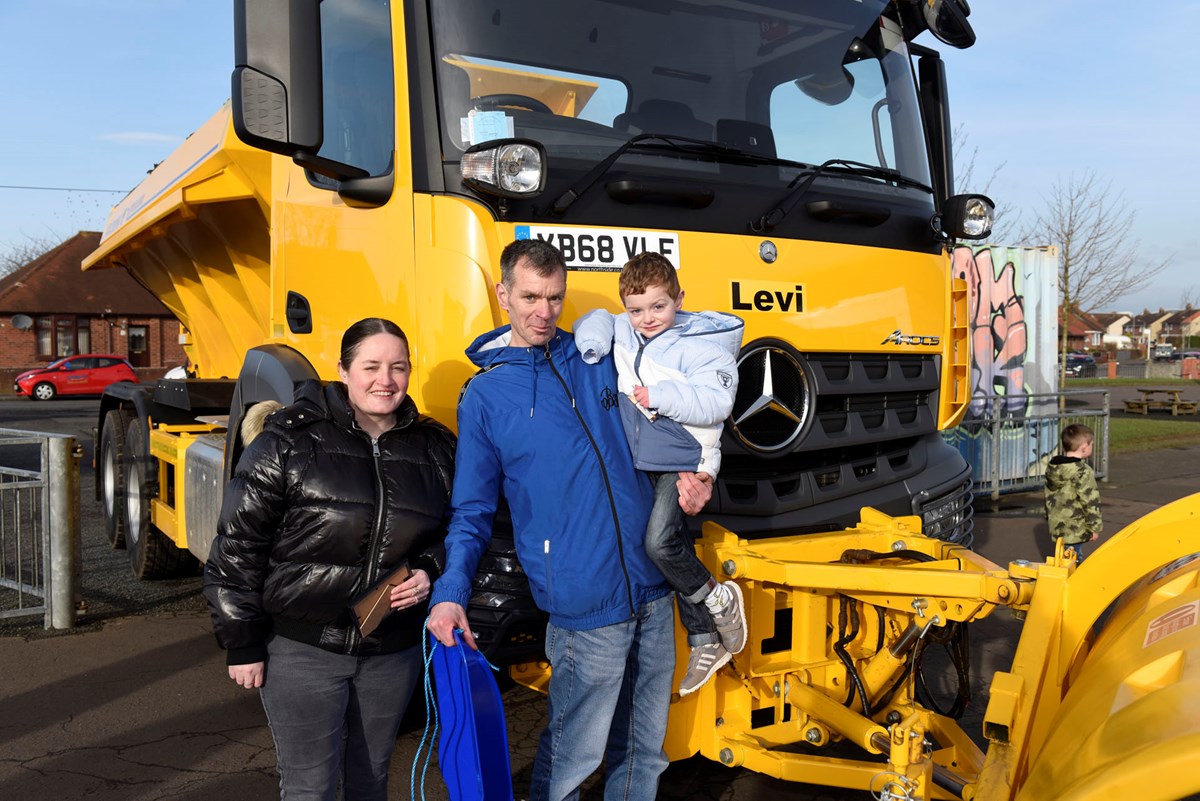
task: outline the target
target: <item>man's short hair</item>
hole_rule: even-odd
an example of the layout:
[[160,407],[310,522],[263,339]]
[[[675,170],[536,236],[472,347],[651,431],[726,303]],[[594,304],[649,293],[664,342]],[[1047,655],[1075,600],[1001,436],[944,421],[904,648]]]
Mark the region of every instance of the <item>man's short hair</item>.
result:
[[644,294],[651,286],[661,286],[673,300],[678,300],[681,288],[675,267],[661,253],[651,252],[644,252],[631,258],[622,268],[619,279],[619,294],[622,299],[630,295]]
[[1061,448],[1064,453],[1077,451],[1084,444],[1094,440],[1094,431],[1087,426],[1082,424],[1070,424],[1061,432]]
[[566,264],[563,255],[555,246],[541,239],[533,238],[516,240],[507,245],[502,252],[500,260],[501,272],[501,283],[510,290],[513,284],[515,267],[523,257],[527,266],[541,277],[548,277],[559,271],[566,273]]

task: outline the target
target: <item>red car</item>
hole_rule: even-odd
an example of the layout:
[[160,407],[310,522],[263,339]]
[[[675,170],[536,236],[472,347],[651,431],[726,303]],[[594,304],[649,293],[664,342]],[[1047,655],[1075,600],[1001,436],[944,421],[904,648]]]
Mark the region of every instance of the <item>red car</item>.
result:
[[49,400],[59,395],[99,395],[109,384],[120,382],[138,383],[138,377],[126,358],[109,354],[83,354],[60,359],[43,368],[26,371],[18,375],[14,382],[14,391],[19,395],[24,395],[40,400]]

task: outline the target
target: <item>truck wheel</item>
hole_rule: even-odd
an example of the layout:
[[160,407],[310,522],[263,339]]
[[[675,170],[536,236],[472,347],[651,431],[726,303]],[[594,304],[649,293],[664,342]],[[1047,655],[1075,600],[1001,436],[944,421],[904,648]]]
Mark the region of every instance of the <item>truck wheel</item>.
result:
[[125,438],[125,457],[124,461],[125,493],[124,515],[126,544],[133,576],[141,581],[166,578],[181,574],[186,570],[195,570],[196,560],[189,552],[180,549],[150,523],[151,483],[157,460],[148,456],[148,431],[144,422],[135,418],[129,424]]
[[124,517],[125,495],[125,478],[124,469],[126,432],[130,421],[130,415],[123,409],[113,409],[106,414],[101,435],[97,480],[102,503],[106,529],[110,545],[115,549],[125,548],[125,524]]

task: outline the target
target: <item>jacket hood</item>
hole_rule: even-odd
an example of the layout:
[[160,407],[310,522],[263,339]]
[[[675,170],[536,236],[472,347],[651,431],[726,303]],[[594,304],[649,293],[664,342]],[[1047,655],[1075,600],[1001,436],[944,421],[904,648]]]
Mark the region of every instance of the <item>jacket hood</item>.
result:
[[681,311],[677,313],[674,328],[680,337],[703,336],[714,338],[722,348],[736,355],[743,337],[745,324],[742,319],[734,315],[717,311],[686,312]]
[[[467,357],[484,372],[506,363],[519,363],[531,366],[529,386],[529,416],[534,416],[537,404],[537,372],[539,363],[545,362],[545,349],[531,346],[519,347],[511,345],[511,325],[506,325],[478,337],[466,350]],[[572,335],[558,328],[555,334],[548,343],[547,347],[553,357],[565,359],[565,349]]]
[[1047,490],[1057,490],[1070,481],[1072,477],[1087,468],[1086,462],[1078,458],[1059,455],[1052,458],[1046,468],[1044,477]]
[[[532,353],[541,353],[543,349],[535,347],[520,347],[511,345],[511,325],[505,325],[477,337],[465,351],[469,359],[480,368],[490,368],[506,362],[528,361]],[[549,346],[552,351],[556,351],[563,346],[564,340],[571,335],[561,329],[556,329],[555,335],[550,339]]]

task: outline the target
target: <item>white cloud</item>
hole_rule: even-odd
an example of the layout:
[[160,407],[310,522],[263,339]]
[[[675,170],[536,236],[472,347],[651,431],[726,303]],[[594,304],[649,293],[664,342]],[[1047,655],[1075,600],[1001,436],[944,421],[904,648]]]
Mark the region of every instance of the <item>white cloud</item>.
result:
[[147,132],[133,131],[129,132],[117,132],[99,135],[98,139],[123,144],[146,144],[169,143],[173,144],[182,142],[183,138],[175,135]]

